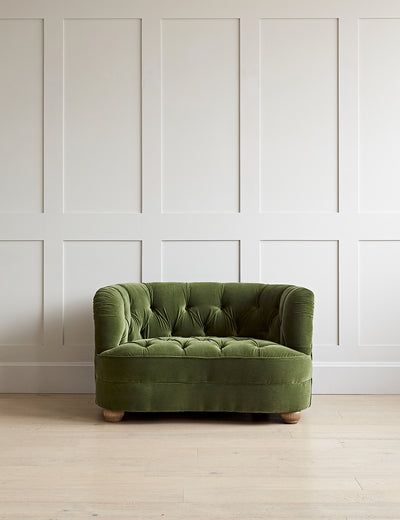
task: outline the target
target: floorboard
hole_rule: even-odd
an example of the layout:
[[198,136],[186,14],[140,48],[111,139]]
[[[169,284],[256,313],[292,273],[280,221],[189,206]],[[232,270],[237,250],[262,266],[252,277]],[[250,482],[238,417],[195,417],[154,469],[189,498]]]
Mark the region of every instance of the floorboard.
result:
[[0,395],[0,520],[126,520],[193,520],[324,519],[363,520],[400,519],[400,396],[315,396],[312,405],[297,425],[283,425],[277,416],[241,414],[128,414],[120,424],[104,423],[91,395],[16,395]]

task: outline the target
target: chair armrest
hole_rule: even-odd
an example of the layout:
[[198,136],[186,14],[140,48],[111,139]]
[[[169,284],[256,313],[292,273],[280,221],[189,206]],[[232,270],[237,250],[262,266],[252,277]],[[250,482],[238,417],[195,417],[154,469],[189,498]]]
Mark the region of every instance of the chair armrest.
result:
[[314,296],[313,292],[306,288],[290,286],[283,292],[280,302],[280,320],[281,324],[280,335],[280,342],[284,345],[308,355],[311,355],[312,349],[313,316],[314,306]]
[[99,289],[96,293],[93,302],[93,308],[95,327],[95,339],[96,353],[101,353],[102,351],[107,350],[127,341],[130,320],[129,305],[129,298],[124,288],[120,286],[110,286]]

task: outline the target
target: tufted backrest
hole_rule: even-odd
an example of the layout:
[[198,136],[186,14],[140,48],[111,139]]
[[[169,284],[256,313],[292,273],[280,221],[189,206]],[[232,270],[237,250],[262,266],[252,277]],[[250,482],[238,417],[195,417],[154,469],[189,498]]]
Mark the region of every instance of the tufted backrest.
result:
[[[96,294],[94,301],[94,312],[96,328],[96,347],[98,351],[123,343],[143,338],[174,336],[229,336],[252,337],[282,343],[307,353],[311,350],[312,319],[313,311],[313,294],[309,290],[287,285],[269,285],[254,283],[217,283],[205,282],[189,283],[167,282],[155,282],[153,283],[129,283],[116,285],[100,289]],[[292,314],[296,323],[290,323]],[[284,320],[288,325],[283,328]]]

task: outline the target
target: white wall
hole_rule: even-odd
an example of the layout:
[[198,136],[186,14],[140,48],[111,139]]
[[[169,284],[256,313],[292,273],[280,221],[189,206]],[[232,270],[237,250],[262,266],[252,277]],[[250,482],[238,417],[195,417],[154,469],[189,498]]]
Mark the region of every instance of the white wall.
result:
[[0,391],[89,391],[93,389],[93,330],[90,302],[97,287],[121,281],[191,280],[254,281],[303,284],[316,292],[314,391],[319,392],[400,392],[400,305],[397,297],[400,287],[400,2],[393,0],[238,0],[205,2],[201,0],[0,0]]

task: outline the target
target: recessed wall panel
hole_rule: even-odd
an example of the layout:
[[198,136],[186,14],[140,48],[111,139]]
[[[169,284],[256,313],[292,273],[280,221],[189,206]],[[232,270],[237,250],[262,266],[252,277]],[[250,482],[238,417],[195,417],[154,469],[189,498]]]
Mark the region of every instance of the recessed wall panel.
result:
[[321,346],[336,346],[338,342],[338,245],[336,241],[266,241],[261,243],[261,282],[266,283],[277,283],[298,285],[311,289],[315,296],[315,312],[313,344]]
[[0,284],[2,295],[0,302],[0,346],[40,346],[43,342],[43,243],[39,241],[0,241]]
[[[359,343],[364,346],[395,346],[400,347],[400,334],[398,304],[398,295],[400,291],[400,241],[360,241],[359,246]],[[377,350],[377,359],[379,354]]]
[[141,21],[134,19],[86,19],[82,20],[66,20],[64,27],[64,74],[65,78],[64,121],[64,200],[65,212],[141,212]]
[[42,212],[43,208],[43,20],[3,19],[0,22],[0,190],[0,212]]
[[239,281],[239,241],[197,241],[183,240],[181,241],[167,241],[163,242],[162,255],[162,265],[163,281],[181,281],[185,282],[198,281],[207,281],[230,282]]
[[400,149],[399,145],[400,133],[400,76],[399,72],[400,54],[400,19],[369,19],[359,21],[359,202],[361,211],[400,211],[399,191],[400,187]]
[[162,92],[163,208],[164,212],[237,212],[239,208],[239,21],[235,19],[205,19],[162,20]]
[[107,285],[126,282],[141,282],[141,243],[137,241],[66,241],[64,245],[64,346],[94,346],[92,301],[96,290]]
[[260,116],[261,146],[261,210],[265,212],[275,211],[294,212],[336,212],[338,208],[338,127],[337,84],[338,80],[337,19],[263,19],[260,26],[261,108]]

